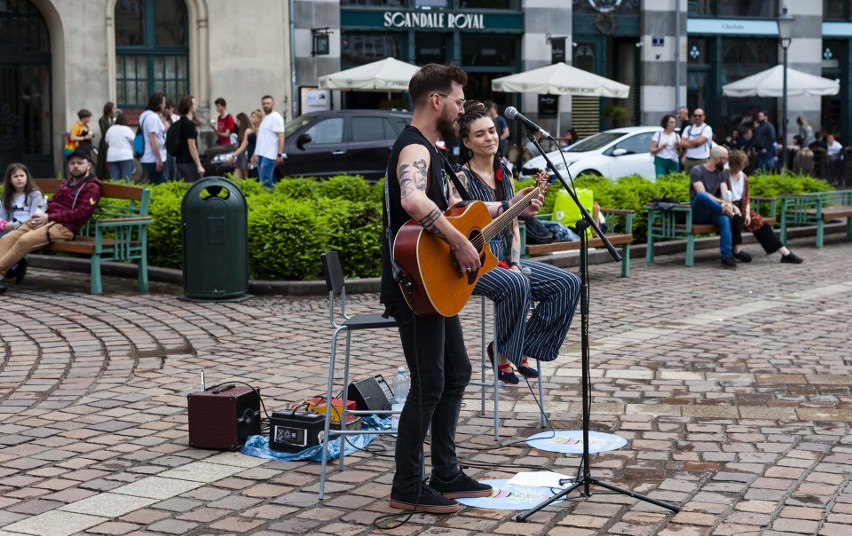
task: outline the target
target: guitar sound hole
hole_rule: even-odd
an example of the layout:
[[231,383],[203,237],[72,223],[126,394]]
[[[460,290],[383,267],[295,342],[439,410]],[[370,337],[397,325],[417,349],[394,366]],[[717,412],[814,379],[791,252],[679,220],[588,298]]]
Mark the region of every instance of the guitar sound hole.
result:
[[481,234],[480,230],[476,229],[469,234],[469,239],[476,249],[482,254],[484,248],[487,244],[484,243],[484,239]]

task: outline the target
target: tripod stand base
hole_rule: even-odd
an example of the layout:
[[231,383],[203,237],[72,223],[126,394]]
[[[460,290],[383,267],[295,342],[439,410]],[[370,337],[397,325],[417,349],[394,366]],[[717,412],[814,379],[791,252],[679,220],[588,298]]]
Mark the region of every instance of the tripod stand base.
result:
[[[573,430],[571,431],[550,431],[537,433],[527,439],[527,444],[534,448],[545,451],[572,454],[583,454],[583,430]],[[589,453],[609,452],[622,448],[627,444],[627,440],[617,435],[599,432],[589,431]]]
[[520,514],[515,519],[519,522],[524,522],[533,514],[553,503],[565,497],[573,491],[581,486],[585,487],[581,495],[584,496],[591,496],[590,487],[592,485],[598,486],[620,494],[626,495],[670,510],[676,513],[680,511],[680,507],[622,488],[618,487],[595,478],[583,476],[578,480],[555,495],[549,498],[535,507]]

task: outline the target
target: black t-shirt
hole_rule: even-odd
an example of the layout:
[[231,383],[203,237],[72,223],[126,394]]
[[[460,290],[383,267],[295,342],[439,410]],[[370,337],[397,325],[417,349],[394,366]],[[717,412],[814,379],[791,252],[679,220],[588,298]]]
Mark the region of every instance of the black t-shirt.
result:
[[710,171],[703,165],[698,165],[693,168],[690,173],[690,203],[695,199],[696,191],[691,185],[698,182],[702,183],[707,193],[716,197],[721,197],[721,184],[725,183],[727,174],[723,171]]
[[[390,206],[383,202],[383,222],[387,225],[389,211],[391,223],[391,237],[395,237],[400,228],[411,218],[402,207],[400,197],[400,186],[397,173],[399,155],[403,148],[410,145],[421,145],[429,149],[430,157],[429,177],[426,194],[443,213],[448,207],[448,183],[447,166],[435,147],[427,140],[417,128],[408,124],[398,137],[392,149],[386,172],[386,183],[389,193]],[[382,276],[380,302],[386,304],[404,300],[399,284],[393,279],[391,245],[385,236],[382,236]]]
[[172,125],[170,128],[179,128],[180,144],[180,151],[176,158],[176,162],[181,164],[194,163],[188,145],[187,140],[192,139],[196,140],[197,145],[197,128],[189,118],[185,116],[181,116],[178,122]]

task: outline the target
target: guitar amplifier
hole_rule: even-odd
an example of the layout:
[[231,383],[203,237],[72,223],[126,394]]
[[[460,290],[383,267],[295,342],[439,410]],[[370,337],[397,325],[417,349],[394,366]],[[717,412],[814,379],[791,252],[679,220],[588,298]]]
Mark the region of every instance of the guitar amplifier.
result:
[[[269,446],[271,450],[295,453],[321,444],[324,436],[325,416],[314,412],[290,409],[290,410],[273,411],[269,419]],[[344,430],[359,430],[362,422],[359,417],[349,415]],[[340,422],[330,424],[332,429],[341,429]]]
[[355,401],[357,410],[368,410],[375,411],[391,409],[391,402],[393,399],[393,394],[389,386],[381,375],[377,375],[360,381],[350,383],[349,390],[349,401]]
[[192,448],[237,450],[245,443],[248,436],[260,434],[261,428],[259,389],[255,389],[248,386],[229,383],[192,393],[187,395],[188,405],[189,443]]

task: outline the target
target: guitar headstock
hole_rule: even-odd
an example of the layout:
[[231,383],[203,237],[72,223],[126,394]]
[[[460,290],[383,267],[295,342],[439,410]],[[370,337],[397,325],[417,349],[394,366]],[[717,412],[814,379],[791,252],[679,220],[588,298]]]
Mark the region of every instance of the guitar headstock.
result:
[[541,170],[534,176],[535,185],[539,190],[543,197],[547,192],[551,182],[550,179],[548,170]]

